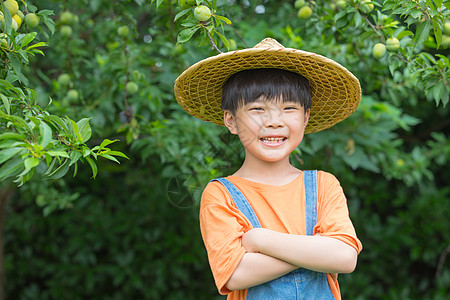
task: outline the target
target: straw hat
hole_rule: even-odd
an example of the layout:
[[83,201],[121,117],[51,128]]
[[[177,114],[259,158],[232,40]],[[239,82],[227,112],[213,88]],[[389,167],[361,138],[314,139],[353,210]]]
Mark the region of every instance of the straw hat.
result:
[[207,58],[193,65],[183,72],[175,81],[175,95],[178,102],[188,113],[198,118],[223,126],[223,112],[221,108],[222,86],[231,75],[243,70],[262,68],[277,68],[299,73],[309,80],[312,97],[312,105],[308,124],[304,133],[314,133],[330,127],[343,120],[355,111],[361,99],[361,89],[358,79],[344,67],[332,60],[317,54],[290,48],[285,48],[274,39],[267,38],[252,48],[228,52]]

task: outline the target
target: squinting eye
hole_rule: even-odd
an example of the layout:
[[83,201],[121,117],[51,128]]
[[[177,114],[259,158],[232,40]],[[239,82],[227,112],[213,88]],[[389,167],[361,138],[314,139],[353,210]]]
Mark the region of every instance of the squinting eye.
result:
[[296,110],[297,108],[292,106],[291,107],[287,107],[284,109],[289,110]]
[[256,110],[261,111],[264,109],[260,107],[254,107],[249,110]]

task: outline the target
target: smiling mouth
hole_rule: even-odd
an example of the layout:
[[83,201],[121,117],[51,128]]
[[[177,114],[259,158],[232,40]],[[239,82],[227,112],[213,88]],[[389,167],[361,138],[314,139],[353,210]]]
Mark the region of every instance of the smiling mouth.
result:
[[263,143],[268,144],[279,144],[283,142],[288,138],[284,137],[265,137],[260,139]]

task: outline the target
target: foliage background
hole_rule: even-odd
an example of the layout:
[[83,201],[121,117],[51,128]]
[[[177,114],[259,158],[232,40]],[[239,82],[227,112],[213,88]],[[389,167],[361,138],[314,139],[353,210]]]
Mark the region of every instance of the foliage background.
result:
[[[176,45],[178,32],[193,27],[186,15],[173,22],[180,9],[176,1],[162,1],[158,8],[147,1],[107,1],[103,0],[61,1],[26,1],[38,8],[54,10],[55,32],[52,37],[47,28],[42,28],[50,37],[44,56],[34,56],[25,72],[43,107],[53,98],[49,111],[57,115],[78,119],[89,117],[93,129],[89,147],[99,145],[104,138],[121,140],[111,146],[130,157],[119,164],[99,159],[97,179],[91,180],[92,172],[87,164],[80,165],[77,176],[72,178],[71,173],[59,180],[43,180],[37,175],[20,188],[16,188],[7,208],[4,235],[6,282],[5,299],[218,299],[198,229],[198,203],[201,190],[211,178],[231,173],[238,168],[242,153],[237,141],[223,129],[190,117],[176,103],[173,93],[173,81],[188,65],[216,53],[200,30],[186,43]],[[420,8],[432,1],[414,1],[418,6],[395,8],[392,3],[406,4],[412,1],[374,1],[375,9],[368,14],[359,12],[359,1],[349,1],[342,7],[340,1],[308,1],[314,9],[310,19],[299,19],[293,1],[218,1],[209,5],[218,9],[216,13],[231,20],[231,26],[224,25],[225,36],[235,41],[237,48],[251,47],[267,36],[274,37],[286,46],[319,53],[337,60],[348,68],[360,79],[363,90],[363,101],[354,116],[329,130],[308,136],[291,159],[301,168],[326,170],[337,175],[347,195],[351,216],[364,247],[354,274],[339,276],[344,299],[444,299],[450,284],[450,274],[446,257],[450,246],[448,169],[450,116],[447,105],[449,88],[449,47],[437,47],[438,33],[433,27],[442,27],[444,18],[448,18],[448,7],[433,15]],[[401,49],[378,59],[372,57],[372,46],[391,36],[400,37]],[[61,13],[67,9],[78,17],[67,24],[61,21]],[[128,80],[139,84],[139,91],[132,95],[125,93]],[[71,82],[66,87],[57,81],[61,73],[71,74]],[[117,28],[124,25],[130,27],[130,35],[124,38],[118,35]],[[81,97],[75,100],[67,98],[68,89],[76,89]],[[430,25],[424,40],[419,29],[425,21]],[[60,30],[65,25],[71,25],[72,35],[64,36]],[[227,51],[221,39],[217,39],[218,48]],[[444,87],[433,90],[439,83]]]

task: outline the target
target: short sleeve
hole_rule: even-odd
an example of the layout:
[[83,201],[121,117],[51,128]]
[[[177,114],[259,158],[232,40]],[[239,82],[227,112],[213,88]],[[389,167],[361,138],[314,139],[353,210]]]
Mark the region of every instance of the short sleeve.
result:
[[203,192],[201,201],[200,212],[200,227],[204,244],[208,254],[209,263],[218,289],[221,294],[226,294],[230,292],[225,285],[235,270],[246,251],[242,246],[241,239],[244,233],[252,228],[251,224],[248,220],[236,207],[231,197],[224,186],[219,182],[215,181],[209,183]]
[[318,217],[314,233],[319,233],[323,236],[333,237],[353,247],[359,253],[362,249],[362,245],[357,237],[355,229],[351,221],[348,210],[347,201],[342,188],[338,180],[332,174],[320,171],[318,174]]

